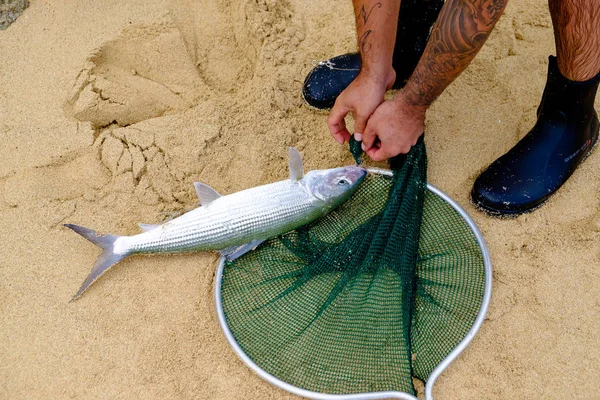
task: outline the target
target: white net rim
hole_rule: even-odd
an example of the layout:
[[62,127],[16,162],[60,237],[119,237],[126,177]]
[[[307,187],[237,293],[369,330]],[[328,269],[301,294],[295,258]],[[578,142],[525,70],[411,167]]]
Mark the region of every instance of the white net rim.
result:
[[[219,323],[227,340],[234,351],[248,367],[265,380],[274,385],[293,394],[310,399],[321,400],[358,400],[393,399],[420,400],[416,397],[404,392],[394,391],[348,394],[328,394],[311,391],[294,386],[281,380],[265,371],[252,361],[239,345],[228,327],[223,308],[221,292],[221,287],[225,262],[225,257],[220,257],[215,278],[215,302]],[[490,255],[483,236],[473,220],[463,208],[452,198],[436,187],[428,183],[427,190],[443,199],[447,203],[464,219],[475,236],[483,256],[485,277],[483,300],[477,316],[470,330],[463,339],[440,363],[429,376],[425,388],[425,400],[433,400],[433,387],[437,379],[441,374],[462,352],[471,342],[479,330],[485,318],[490,303],[492,288],[492,267]],[[369,168],[368,172],[392,177],[392,170],[373,168]]]

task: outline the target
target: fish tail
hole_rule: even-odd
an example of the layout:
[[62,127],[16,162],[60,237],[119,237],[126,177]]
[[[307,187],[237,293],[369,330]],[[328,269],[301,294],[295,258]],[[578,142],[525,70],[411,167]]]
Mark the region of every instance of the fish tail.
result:
[[105,272],[118,262],[129,255],[128,253],[120,254],[115,254],[113,250],[114,244],[119,237],[114,235],[105,234],[105,235],[100,234],[90,229],[81,226],[70,224],[65,224],[64,226],[74,231],[96,245],[100,247],[103,251],[97,259],[95,264],[79,289],[70,302],[72,302],[79,298],[88,287],[93,283]]

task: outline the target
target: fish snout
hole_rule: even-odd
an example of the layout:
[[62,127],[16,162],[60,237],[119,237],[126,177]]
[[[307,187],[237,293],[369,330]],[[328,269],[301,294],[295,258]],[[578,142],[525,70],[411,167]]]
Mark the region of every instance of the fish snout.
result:
[[358,166],[349,166],[344,168],[344,174],[347,179],[354,184],[358,184],[362,182],[365,178],[368,172],[364,167]]

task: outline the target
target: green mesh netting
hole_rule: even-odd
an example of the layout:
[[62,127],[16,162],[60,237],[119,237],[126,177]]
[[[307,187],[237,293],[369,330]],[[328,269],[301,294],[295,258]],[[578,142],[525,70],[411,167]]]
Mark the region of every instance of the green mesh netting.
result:
[[473,324],[481,305],[484,289],[484,263],[481,251],[471,230],[459,214],[443,200],[425,189],[426,175],[426,153],[422,139],[402,161],[392,162],[393,178],[375,174],[369,176],[350,200],[336,210],[315,223],[266,242],[256,250],[224,266],[221,290],[223,309],[229,329],[244,352],[263,370],[292,385],[316,392],[342,394],[393,390],[414,394],[412,376],[425,381],[432,371],[464,337]]

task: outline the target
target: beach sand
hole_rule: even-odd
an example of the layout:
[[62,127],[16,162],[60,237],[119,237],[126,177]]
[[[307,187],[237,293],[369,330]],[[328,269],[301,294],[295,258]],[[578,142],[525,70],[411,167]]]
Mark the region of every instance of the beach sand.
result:
[[[100,251],[60,224],[74,222],[106,233],[137,234],[137,222],[158,223],[197,205],[192,182],[203,181],[225,194],[287,177],[287,148],[293,144],[302,152],[307,169],[335,167],[353,162],[347,148],[330,139],[323,115],[303,106],[299,89],[313,62],[356,49],[351,2],[326,0],[186,1],[34,1],[18,20],[0,35],[0,295],[0,399],[69,398],[293,399],[297,398],[268,384],[246,368],[229,347],[219,327],[213,301],[213,280],[218,257],[213,253],[165,257],[131,257],[112,269],[76,302],[69,303]],[[597,389],[600,378],[600,244],[600,155],[597,150],[542,209],[516,219],[505,220],[486,217],[469,204],[469,192],[476,176],[529,130],[544,86],[548,55],[554,52],[551,23],[544,0],[511,2],[489,41],[467,71],[444,92],[427,114],[426,136],[429,158],[429,181],[455,198],[474,218],[487,240],[494,265],[493,297],[487,319],[473,343],[440,378],[435,389],[436,399],[600,399]]]

